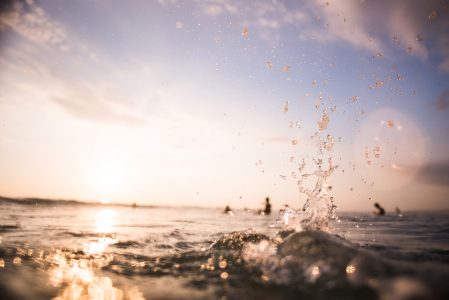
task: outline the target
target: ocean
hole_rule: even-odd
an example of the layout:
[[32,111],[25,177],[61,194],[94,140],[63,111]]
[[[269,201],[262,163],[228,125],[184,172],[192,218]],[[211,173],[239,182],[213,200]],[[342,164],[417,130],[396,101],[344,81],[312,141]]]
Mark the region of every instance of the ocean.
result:
[[223,209],[184,207],[143,207],[91,204],[33,199],[25,201],[2,198],[0,202],[0,299],[7,299],[424,299],[449,299],[449,211],[392,213],[382,216],[366,213],[337,212],[337,216],[326,230],[294,230],[284,227],[282,217],[276,212],[266,216],[250,210],[237,210],[230,214],[223,213]]

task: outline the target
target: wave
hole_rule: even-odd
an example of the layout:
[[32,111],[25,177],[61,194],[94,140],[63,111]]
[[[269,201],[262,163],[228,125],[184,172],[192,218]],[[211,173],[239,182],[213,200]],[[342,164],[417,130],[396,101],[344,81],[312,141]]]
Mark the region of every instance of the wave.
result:
[[111,245],[118,248],[126,249],[131,248],[141,248],[143,245],[136,241],[120,241]]
[[162,206],[147,205],[143,205],[135,206],[131,204],[113,203],[109,203],[91,202],[75,200],[54,199],[34,198],[14,198],[4,197],[0,196],[0,205],[13,205],[36,206],[61,206],[65,205],[76,206],[92,206],[115,207],[123,207],[146,208],[157,208]]
[[62,235],[66,235],[71,236],[77,238],[111,238],[115,239],[116,235],[115,233],[107,232],[95,232],[87,231],[83,232],[77,231],[63,231],[58,234]]
[[363,289],[377,295],[381,298],[396,299],[447,299],[449,295],[449,289],[445,284],[449,278],[448,265],[442,266],[438,264],[420,263],[417,267],[416,262],[395,261],[354,245],[340,237],[320,231],[305,231],[292,234],[280,242],[266,240],[259,243],[247,243],[242,251],[242,256],[248,267],[261,271],[263,277],[279,285],[290,287],[294,286],[313,287],[329,290],[337,288],[352,289]]
[[[447,285],[449,274],[446,263],[434,263],[411,257],[402,260],[386,258],[383,252],[389,249],[363,248],[351,243],[340,236],[320,231],[284,231],[271,238],[265,235],[252,230],[224,233],[205,247],[203,242],[196,243],[178,239],[171,244],[169,240],[162,244],[131,240],[117,241],[102,255],[92,254],[74,249],[44,250],[44,255],[39,251],[30,252],[26,248],[19,253],[13,249],[0,248],[0,255],[4,258],[6,266],[14,265],[14,260],[21,256],[22,265],[36,265],[36,269],[44,270],[60,263],[64,257],[73,264],[76,261],[93,261],[87,265],[96,266],[96,272],[112,278],[142,278],[147,277],[153,280],[166,276],[170,278],[182,278],[189,288],[200,290],[207,288],[214,294],[213,298],[221,298],[224,294],[230,299],[326,299],[330,298],[349,299],[449,299],[449,289]],[[167,252],[156,254],[150,251],[151,247],[166,247]],[[170,235],[179,237],[179,232],[175,230]],[[432,253],[443,257],[449,253]]]
[[130,260],[120,254],[114,255],[114,259],[104,270],[118,274],[149,276],[185,276],[192,286],[222,286],[223,276],[225,276],[233,298],[287,299],[304,297],[309,298],[316,298],[316,293],[325,298],[334,297],[336,294],[345,299],[447,299],[449,289],[445,283],[449,278],[446,266],[421,261],[417,266],[414,262],[397,261],[383,257],[375,252],[357,246],[340,237],[319,231],[310,231],[286,233],[284,238],[279,235],[271,239],[262,234],[249,230],[224,234],[206,249],[189,251],[159,257],[135,256]]
[[21,226],[17,224],[16,225],[12,225],[0,224],[0,233],[3,232],[7,232],[16,230],[21,228]]
[[32,198],[14,198],[0,197],[0,205],[4,205],[13,204],[20,205],[39,206],[43,205],[47,206],[58,205],[85,205],[100,204],[98,203],[89,203],[80,201],[72,200],[56,200],[52,199]]

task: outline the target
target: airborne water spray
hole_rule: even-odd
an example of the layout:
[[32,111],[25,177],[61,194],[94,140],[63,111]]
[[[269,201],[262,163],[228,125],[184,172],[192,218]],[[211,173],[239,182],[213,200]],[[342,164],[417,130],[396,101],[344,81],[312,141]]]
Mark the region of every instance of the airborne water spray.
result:
[[336,219],[335,211],[336,207],[334,200],[330,193],[332,188],[327,181],[334,171],[339,166],[333,165],[332,155],[332,151],[334,143],[334,137],[328,133],[324,139],[321,134],[326,130],[330,120],[329,116],[326,111],[323,111],[322,117],[317,123],[319,129],[311,138],[317,141],[317,146],[318,152],[317,157],[312,159],[312,165],[313,171],[306,173],[306,163],[304,158],[298,168],[298,173],[301,174],[297,183],[299,192],[306,196],[306,202],[301,209],[296,210],[286,205],[281,209],[280,214],[281,218],[277,222],[282,224],[284,229],[297,231],[308,230],[317,230],[330,231],[330,221]]

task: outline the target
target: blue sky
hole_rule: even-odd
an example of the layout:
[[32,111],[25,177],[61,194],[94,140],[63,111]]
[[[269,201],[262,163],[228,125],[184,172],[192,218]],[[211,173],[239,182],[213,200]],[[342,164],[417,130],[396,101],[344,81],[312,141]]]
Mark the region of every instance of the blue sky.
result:
[[[318,156],[317,149],[310,137],[318,131],[317,122],[326,111],[330,118],[329,127],[319,135],[331,134],[336,142],[331,154],[340,167],[330,180],[334,187],[336,203],[342,210],[370,210],[374,199],[388,208],[423,209],[449,208],[447,179],[449,175],[449,117],[449,8],[443,1],[244,1],[9,1],[0,8],[0,195],[20,197],[41,197],[153,204],[221,206],[228,203],[234,206],[259,207],[265,196],[271,196],[276,207],[286,203],[300,208],[305,198],[297,190],[298,162]],[[379,158],[373,157],[376,146],[381,150]]]

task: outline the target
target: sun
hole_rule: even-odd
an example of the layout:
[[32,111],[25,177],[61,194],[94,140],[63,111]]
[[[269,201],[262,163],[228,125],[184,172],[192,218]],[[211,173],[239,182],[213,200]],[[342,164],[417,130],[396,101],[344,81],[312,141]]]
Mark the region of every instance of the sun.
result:
[[91,170],[89,174],[89,181],[91,188],[93,194],[103,203],[107,203],[114,198],[119,194],[123,192],[126,186],[126,169],[123,163],[116,159],[101,159],[92,164]]

